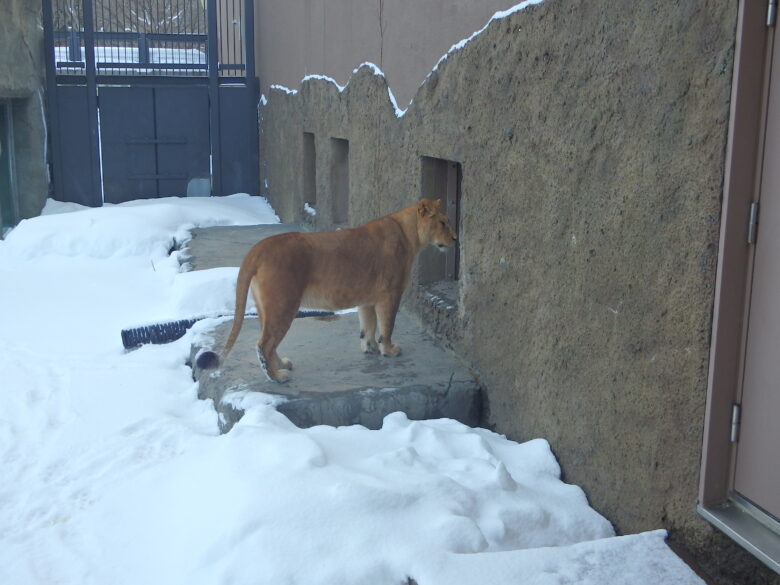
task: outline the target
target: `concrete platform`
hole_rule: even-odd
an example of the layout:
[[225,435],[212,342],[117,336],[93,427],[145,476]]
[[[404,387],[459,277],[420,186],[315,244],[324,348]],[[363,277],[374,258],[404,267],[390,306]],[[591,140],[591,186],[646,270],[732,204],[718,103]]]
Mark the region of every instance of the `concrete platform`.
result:
[[[193,365],[193,376],[199,383],[199,398],[213,400],[220,417],[221,430],[226,433],[243,415],[244,409],[257,402],[273,404],[297,426],[306,427],[322,424],[337,426],[359,424],[375,429],[381,427],[384,416],[395,411],[403,411],[412,419],[451,417],[473,427],[479,423],[481,411],[481,392],[475,378],[457,358],[437,345],[414,320],[402,314],[398,315],[393,339],[402,349],[402,354],[395,358],[364,354],[360,349],[358,316],[355,312],[326,319],[311,317],[296,319],[280,347],[279,354],[292,360],[294,368],[290,382],[283,384],[268,381],[258,365],[255,349],[259,333],[258,318],[246,318],[235,346],[219,370],[202,371]],[[300,230],[300,226],[288,225],[206,228],[195,230],[189,246],[189,263],[195,269],[238,265],[246,252],[256,241],[274,234]],[[192,361],[202,349],[221,348],[233,322],[227,321],[215,327],[209,334],[214,339],[203,342],[209,347],[192,346]]]
[[221,226],[206,228],[196,228],[191,231],[191,240],[185,245],[182,261],[188,263],[192,271],[221,267],[239,266],[244,256],[254,244],[263,239],[277,234],[300,231],[310,231],[301,224],[272,224],[270,225],[242,226]]

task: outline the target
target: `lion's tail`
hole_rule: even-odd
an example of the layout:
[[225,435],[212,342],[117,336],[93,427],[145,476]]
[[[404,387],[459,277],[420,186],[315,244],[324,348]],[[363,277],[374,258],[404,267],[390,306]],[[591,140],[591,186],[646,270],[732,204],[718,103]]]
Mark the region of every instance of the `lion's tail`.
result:
[[196,365],[202,369],[213,369],[219,366],[224,360],[232,348],[241,330],[244,318],[247,300],[248,292],[253,275],[252,263],[244,261],[241,265],[238,275],[236,287],[235,314],[232,327],[224,346],[219,355],[212,351],[207,351],[200,354],[196,360]]

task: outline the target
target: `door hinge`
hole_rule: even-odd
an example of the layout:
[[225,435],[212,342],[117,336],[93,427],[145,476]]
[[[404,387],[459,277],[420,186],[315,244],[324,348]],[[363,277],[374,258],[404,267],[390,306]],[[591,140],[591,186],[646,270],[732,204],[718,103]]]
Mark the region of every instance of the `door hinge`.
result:
[[731,425],[730,438],[730,442],[734,443],[738,442],[739,438],[740,427],[741,421],[741,405],[736,403],[732,407]]
[[747,233],[747,243],[752,246],[756,243],[758,224],[759,206],[759,202],[753,202],[750,204],[749,215],[749,219]]
[[777,0],[768,0],[767,19],[767,27],[774,27],[776,22],[777,10]]

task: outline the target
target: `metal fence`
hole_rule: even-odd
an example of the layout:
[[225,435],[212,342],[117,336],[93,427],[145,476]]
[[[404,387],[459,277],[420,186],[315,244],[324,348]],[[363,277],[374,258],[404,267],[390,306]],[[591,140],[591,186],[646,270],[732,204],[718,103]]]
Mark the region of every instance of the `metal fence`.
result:
[[95,206],[141,197],[182,196],[197,192],[221,195],[239,192],[257,193],[259,160],[257,133],[258,82],[254,66],[254,6],[252,0],[43,0],[43,16],[53,184],[57,199]]
[[[208,21],[206,3],[202,0],[84,0],[92,2],[92,18],[95,67],[97,76],[208,76]],[[86,36],[83,4],[82,0],[53,0],[52,6],[55,66],[58,75],[86,75]],[[244,77],[246,69],[246,59],[243,30],[244,20],[244,2],[240,0],[221,0],[217,3],[218,53],[219,75],[223,77]]]

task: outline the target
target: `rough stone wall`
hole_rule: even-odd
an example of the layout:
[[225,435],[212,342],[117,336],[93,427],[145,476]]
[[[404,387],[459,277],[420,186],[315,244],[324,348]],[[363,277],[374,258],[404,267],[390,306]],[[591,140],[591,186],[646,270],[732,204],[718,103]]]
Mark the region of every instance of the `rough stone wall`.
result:
[[569,481],[583,486],[592,504],[625,534],[665,526],[720,583],[780,583],[780,579],[699,518],[695,511],[700,460],[737,5],[729,0],[687,1],[665,4],[584,0],[568,2],[549,0],[497,22],[441,64],[421,87],[407,112],[398,119],[388,99],[386,81],[366,66],[357,72],[343,91],[325,80],[306,80],[296,93],[273,90],[262,112],[262,149],[265,193],[285,221],[303,217],[302,170],[303,131],[315,134],[317,157],[317,229],[331,228],[330,137],[349,139],[350,224],[355,225],[414,202],[420,195],[421,155],[453,160],[462,163],[461,266],[457,307],[443,325],[413,286],[404,306],[440,332],[480,375],[488,400],[485,424],[514,439],[548,438]]
[[0,0],[0,56],[0,94],[6,97],[27,97],[43,85],[43,33],[41,29],[41,3],[27,0]]
[[16,172],[19,191],[19,219],[30,217],[40,213],[48,193],[49,186],[46,160],[46,128],[44,104],[45,98],[43,87],[45,74],[44,61],[43,34],[41,16],[41,2],[25,0],[0,0],[0,85],[0,98],[12,98],[15,144]]

